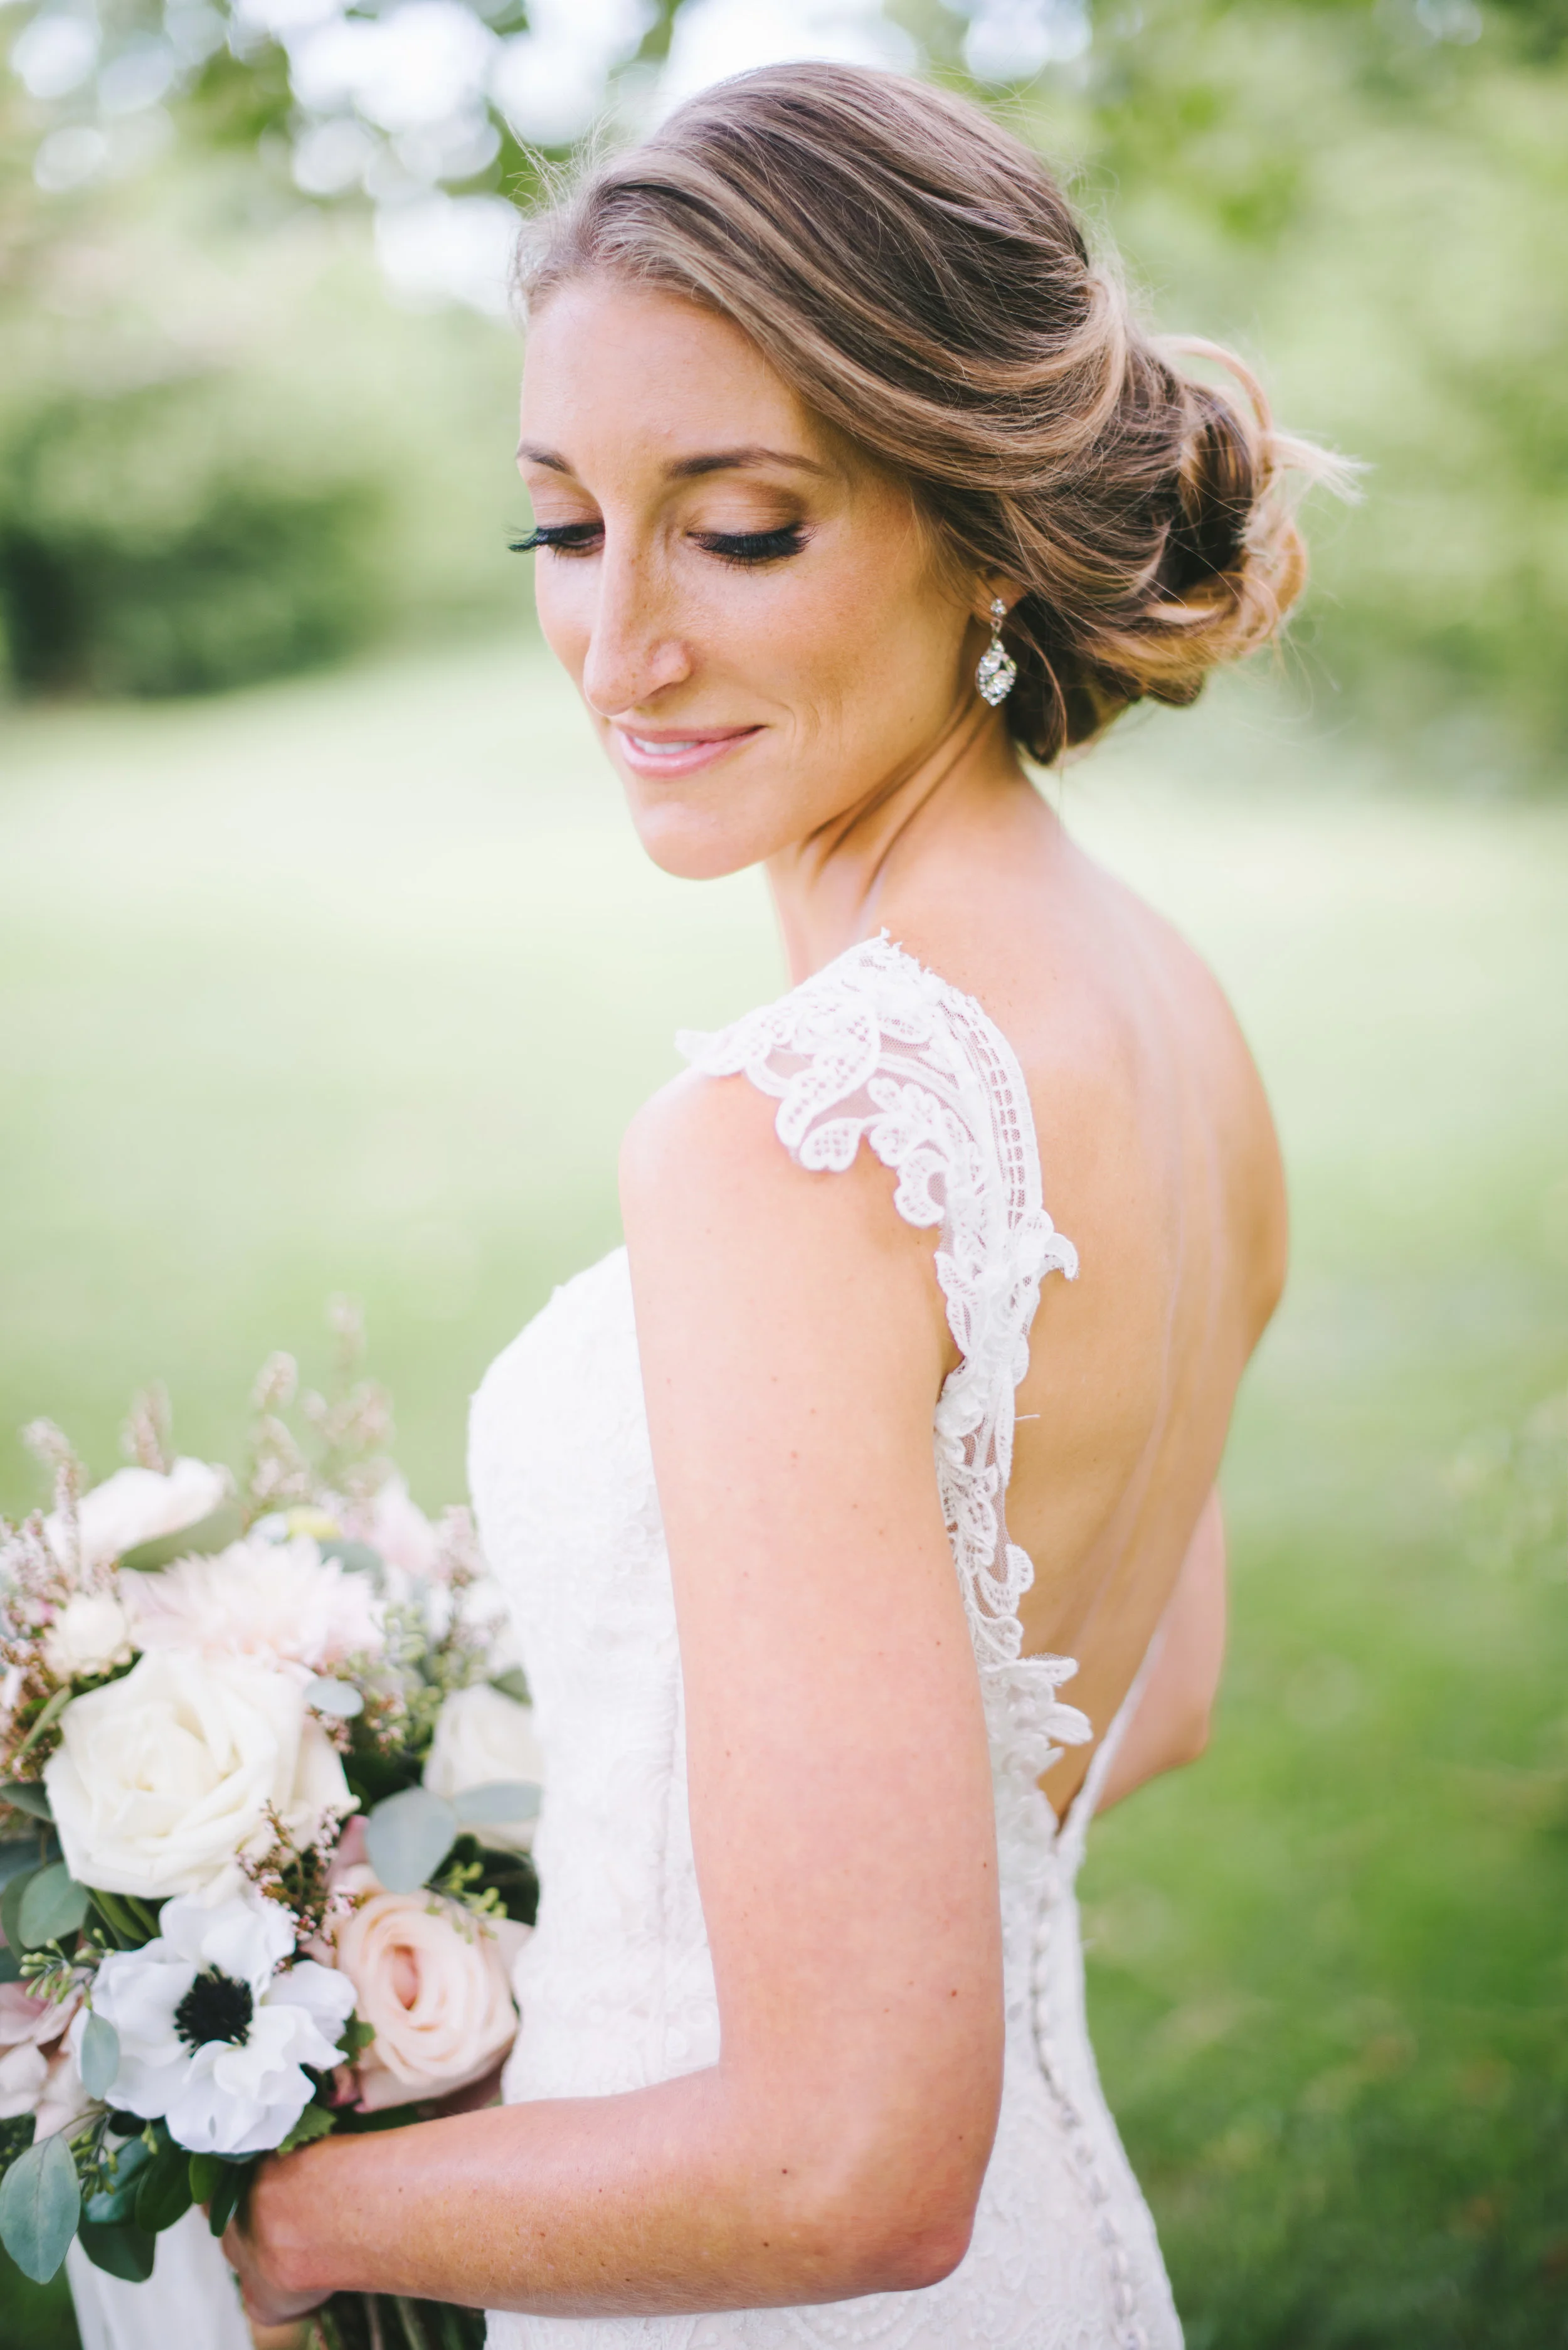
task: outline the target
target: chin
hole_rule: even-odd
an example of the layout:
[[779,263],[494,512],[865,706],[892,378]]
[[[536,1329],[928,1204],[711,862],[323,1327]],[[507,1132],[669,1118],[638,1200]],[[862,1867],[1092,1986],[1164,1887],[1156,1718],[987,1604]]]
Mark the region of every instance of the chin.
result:
[[698,881],[727,878],[763,860],[773,845],[736,833],[733,828],[715,820],[711,813],[665,804],[655,806],[632,806],[633,822],[641,847],[653,864],[673,878]]

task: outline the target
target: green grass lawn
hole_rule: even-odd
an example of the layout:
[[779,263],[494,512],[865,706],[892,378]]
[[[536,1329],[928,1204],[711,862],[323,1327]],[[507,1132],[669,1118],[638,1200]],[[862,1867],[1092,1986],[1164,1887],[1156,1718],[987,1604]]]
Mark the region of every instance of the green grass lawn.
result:
[[[1136,723],[1064,785],[1069,822],[1180,922],[1231,986],[1277,1102],[1294,1186],[1297,1259],[1289,1299],[1247,1388],[1226,1471],[1236,1565],[1233,1655],[1211,1756],[1106,1822],[1087,1877],[1093,2002],[1106,2085],[1156,2208],[1194,2350],[1532,2350],[1568,2342],[1568,1565],[1562,1551],[1563,1442],[1530,1415],[1568,1386],[1568,807],[1430,800],[1351,745],[1305,742],[1267,691],[1246,687],[1194,713]],[[40,1411],[62,1420],[106,1472],[130,1389],[165,1376],[187,1448],[233,1450],[253,1368],[280,1344],[320,1367],[328,1294],[361,1299],[417,1492],[431,1502],[461,1493],[465,1402],[489,1358],[563,1276],[616,1241],[615,1143],[628,1113],[674,1066],[673,1028],[717,1022],[777,989],[780,970],[760,883],[675,884],[643,864],[566,692],[532,650],[480,649],[184,706],[0,716],[0,1087],[5,1134],[0,1203],[0,1504],[21,1507],[37,1490],[14,1430]],[[0,2282],[0,2339],[20,2350],[74,2340],[57,2298]]]

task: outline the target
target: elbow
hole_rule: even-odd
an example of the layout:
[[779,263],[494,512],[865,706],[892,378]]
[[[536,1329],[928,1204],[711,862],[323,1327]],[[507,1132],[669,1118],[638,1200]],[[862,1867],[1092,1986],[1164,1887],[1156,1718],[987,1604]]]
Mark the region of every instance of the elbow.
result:
[[977,2199],[954,2199],[947,2209],[922,2196],[867,2223],[864,2213],[851,2225],[836,2226],[828,2264],[833,2273],[831,2297],[836,2300],[920,2290],[940,2283],[961,2263],[972,2237]]
[[876,2292],[910,2292],[940,2284],[958,2268],[969,2250],[973,2232],[975,2210],[972,2207],[940,2217],[928,2216],[917,2226],[901,2229],[883,2250],[876,2284],[865,2289]]
[[925,2142],[861,2151],[870,2157],[816,2178],[810,2216],[796,2241],[814,2244],[812,2297],[847,2300],[872,2294],[911,2292],[939,2284],[961,2264],[970,2246],[995,2124],[993,2111],[945,2147]]
[[772,2251],[767,2295],[784,2304],[834,2302],[929,2289],[953,2274],[970,2249],[1000,2114],[1003,2067],[1003,2017],[1001,1995],[976,2004],[974,2019],[926,2042],[897,2048],[881,2075],[800,2083],[808,2092],[791,2116],[781,2116],[771,2094],[753,2113],[745,2138],[759,2156]]

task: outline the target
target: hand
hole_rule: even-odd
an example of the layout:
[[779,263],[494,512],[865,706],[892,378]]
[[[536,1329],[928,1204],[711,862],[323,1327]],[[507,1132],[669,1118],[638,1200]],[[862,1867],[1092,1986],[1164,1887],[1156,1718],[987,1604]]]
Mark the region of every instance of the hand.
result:
[[[232,2222],[223,2238],[223,2250],[240,2282],[245,2310],[259,2350],[294,2350],[296,2323],[327,2297],[317,2293],[302,2294],[289,2291],[275,2276],[281,2237],[282,2198],[288,2181],[296,2178],[300,2155],[266,2160],[257,2169],[245,2200],[244,2220]],[[409,2109],[409,2122],[477,2111],[496,2103],[499,2096],[503,2059],[481,2078],[439,2100],[423,2101]],[[308,2149],[304,2159],[319,2161],[321,2149]]]
[[299,2335],[292,2329],[326,2298],[319,2292],[291,2293],[273,2275],[269,2251],[275,2257],[275,2247],[269,2242],[266,2188],[284,2166],[275,2157],[258,2167],[246,2198],[244,2220],[232,2220],[223,2238],[223,2251],[239,2280],[245,2312],[258,2350],[290,2350]]

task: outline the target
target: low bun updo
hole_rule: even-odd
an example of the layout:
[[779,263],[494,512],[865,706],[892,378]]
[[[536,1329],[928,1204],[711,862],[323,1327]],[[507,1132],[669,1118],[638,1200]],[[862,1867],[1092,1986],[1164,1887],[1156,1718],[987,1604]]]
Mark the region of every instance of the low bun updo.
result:
[[[1211,670],[1273,637],[1305,580],[1305,550],[1293,517],[1292,482],[1334,471],[1322,452],[1275,430],[1261,387],[1238,359],[1207,343],[1155,339],[1138,328],[1117,281],[1093,261],[1072,208],[1037,156],[978,108],[915,80],[827,63],[763,68],[709,90],[680,109],[649,140],[596,168],[525,244],[518,286],[535,306],[559,284],[601,270],[680,293],[733,319],[814,411],[909,484],[959,574],[1000,574],[1023,588],[1003,629],[1019,674],[1003,712],[1023,750],[1047,764],[1142,697],[1189,704]],[[1218,372],[1218,382],[1186,371],[1194,359]]]

